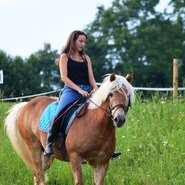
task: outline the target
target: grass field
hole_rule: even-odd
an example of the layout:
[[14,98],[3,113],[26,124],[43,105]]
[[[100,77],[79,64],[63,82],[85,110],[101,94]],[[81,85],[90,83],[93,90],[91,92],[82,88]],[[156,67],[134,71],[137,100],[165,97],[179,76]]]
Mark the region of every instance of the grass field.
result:
[[[185,185],[185,100],[181,99],[178,103],[174,103],[170,100],[162,99],[157,96],[152,98],[152,100],[143,102],[139,99],[133,107],[129,111],[126,124],[121,128],[117,130],[117,150],[122,152],[121,158],[111,162],[105,180],[105,185]],[[33,178],[31,170],[27,168],[19,157],[14,151],[8,139],[4,130],[4,119],[6,115],[6,111],[14,104],[10,103],[0,103],[0,185],[29,185],[33,184]],[[68,163],[55,160],[48,172],[48,185],[57,185],[61,184],[68,185],[73,185],[73,177]],[[87,165],[83,165],[83,176],[85,185],[93,185],[93,170]]]

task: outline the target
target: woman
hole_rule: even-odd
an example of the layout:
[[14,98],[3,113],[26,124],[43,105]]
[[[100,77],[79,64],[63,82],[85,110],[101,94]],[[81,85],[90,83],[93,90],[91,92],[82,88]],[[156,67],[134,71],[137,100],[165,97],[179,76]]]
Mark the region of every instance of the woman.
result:
[[[69,105],[82,97],[86,98],[88,97],[90,93],[94,93],[97,89],[96,81],[95,81],[92,68],[90,57],[84,52],[84,48],[87,40],[87,36],[84,32],[76,30],[71,33],[63,50],[60,56],[60,59],[58,64],[59,66],[60,71],[61,79],[64,83],[64,86],[63,91],[60,97],[59,102],[56,113],[55,118],[57,118],[63,110],[69,106]],[[54,123],[55,124],[51,124],[48,135],[45,149],[44,154],[45,155],[49,156],[53,154],[52,145],[56,136],[57,136],[58,130],[58,125]]]
[[[58,64],[59,66],[61,78],[65,85],[64,86],[63,91],[60,97],[55,117],[56,119],[61,113],[61,112],[74,102],[82,97],[86,98],[91,94],[89,93],[94,93],[97,89],[96,81],[95,81],[92,68],[90,57],[84,52],[84,48],[87,40],[87,36],[84,32],[76,30],[71,33],[63,50],[60,56],[60,59]],[[57,136],[58,130],[58,125],[53,122],[54,124],[51,124],[47,139],[46,146],[44,153],[44,155],[49,156],[53,154],[52,145],[56,136]],[[115,153],[116,157],[120,155],[120,153]]]

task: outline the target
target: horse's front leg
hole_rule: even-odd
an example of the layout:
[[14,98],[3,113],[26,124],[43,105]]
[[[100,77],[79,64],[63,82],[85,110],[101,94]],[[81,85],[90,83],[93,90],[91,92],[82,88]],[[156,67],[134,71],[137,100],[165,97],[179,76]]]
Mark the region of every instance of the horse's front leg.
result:
[[70,154],[69,157],[70,164],[73,174],[74,180],[74,184],[77,185],[83,185],[82,173],[81,158],[77,155],[79,154]]
[[94,166],[94,181],[95,185],[103,185],[104,179],[105,176],[109,165],[109,160],[108,162],[104,164],[99,166],[100,165]]

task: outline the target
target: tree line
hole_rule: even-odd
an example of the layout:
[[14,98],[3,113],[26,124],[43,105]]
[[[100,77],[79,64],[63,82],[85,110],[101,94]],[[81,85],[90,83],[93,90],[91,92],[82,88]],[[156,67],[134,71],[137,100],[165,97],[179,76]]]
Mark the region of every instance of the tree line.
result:
[[[88,36],[88,41],[86,47],[86,51],[92,60],[95,77],[97,82],[101,82],[103,75],[113,72],[124,75],[130,72],[134,74],[134,85],[148,87],[172,87],[172,62],[174,57],[180,59],[179,68],[179,85],[182,86],[185,84],[185,12],[185,0],[170,0],[167,8],[161,12],[157,8],[161,0],[137,0],[113,0],[111,6],[107,8],[103,6],[98,6],[95,18],[84,30]],[[0,89],[4,97],[12,97],[39,93],[55,89],[56,88],[61,88],[61,82],[58,68],[55,64],[55,59],[59,57],[59,53],[55,50],[52,50],[51,46],[48,42],[44,47],[37,52],[30,55],[27,59],[23,60],[20,56],[12,57],[0,49],[0,67],[4,72],[4,84],[1,84]]]

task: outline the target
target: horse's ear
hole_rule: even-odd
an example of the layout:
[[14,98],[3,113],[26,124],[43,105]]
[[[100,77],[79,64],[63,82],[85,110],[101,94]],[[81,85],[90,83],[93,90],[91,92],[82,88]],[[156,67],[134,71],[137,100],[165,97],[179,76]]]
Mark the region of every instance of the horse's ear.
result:
[[114,74],[113,72],[110,76],[110,80],[111,82],[115,80],[116,78],[115,72]]
[[130,74],[127,74],[126,78],[129,83],[132,83],[133,79],[133,74],[129,73]]

